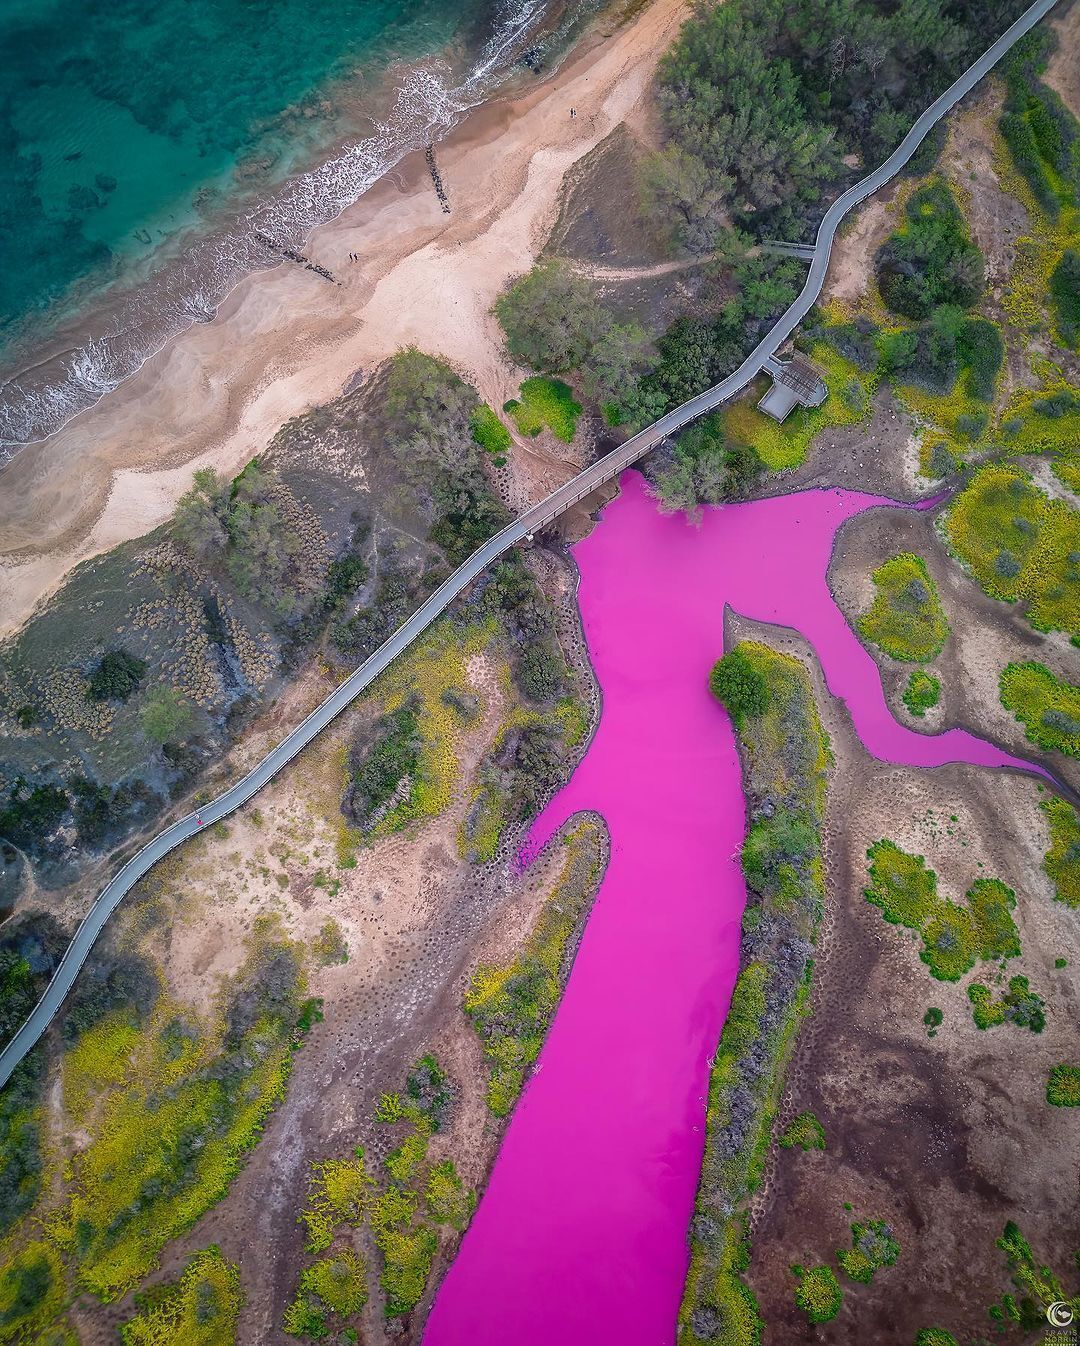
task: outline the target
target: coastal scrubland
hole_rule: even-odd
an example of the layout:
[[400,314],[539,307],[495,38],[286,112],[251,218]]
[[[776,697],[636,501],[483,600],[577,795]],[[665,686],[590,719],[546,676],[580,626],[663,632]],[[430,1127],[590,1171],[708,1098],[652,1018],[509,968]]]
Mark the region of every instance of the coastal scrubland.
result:
[[[876,763],[863,752],[846,719],[827,698],[818,702],[834,753],[824,824],[826,918],[818,935],[805,1018],[795,1040],[772,1130],[778,1148],[765,1147],[759,1191],[751,1202],[741,1275],[756,1301],[763,1340],[915,1339],[920,1332],[950,1333],[956,1341],[993,1337],[996,1323],[1017,1334],[1046,1309],[1052,1280],[1069,1300],[1075,1221],[1055,1192],[1063,1179],[1059,1146],[1071,1131],[1067,1101],[1076,932],[1056,894],[1047,851],[1049,816],[1071,821],[1073,811],[1031,780],[951,767],[925,772]],[[787,656],[808,654],[800,639],[738,618],[733,631],[743,641],[773,641]],[[1027,1264],[1008,1255],[1006,1223],[1015,1215],[1035,1251]],[[702,1340],[755,1341],[752,1317],[740,1329],[717,1330]],[[954,982],[949,961],[967,946],[971,967]],[[1050,1280],[1035,1286],[1024,1268],[1047,1265]],[[1004,1155],[1022,1152],[1027,1161],[1005,1174]],[[818,698],[826,692],[811,662],[811,683]],[[885,842],[875,830],[884,821],[891,831]],[[932,977],[936,960],[950,979]]]
[[[739,642],[714,667],[709,684],[732,718],[742,754],[750,823],[741,859],[749,897],[744,915],[739,974],[710,1075],[705,1155],[690,1233],[691,1261],[679,1320],[682,1334],[690,1342],[752,1342],[760,1340],[763,1324],[756,1299],[743,1274],[750,1263],[749,1206],[762,1181],[787,1060],[806,1009],[824,900],[824,876],[821,842],[831,752],[806,671],[798,660],[756,642]],[[802,1282],[808,1302],[822,1303],[813,1277]]]
[[[5,1341],[44,1331],[102,1332],[111,1322],[129,1341],[184,1342],[194,1312],[207,1341],[264,1340],[271,1330],[323,1336],[323,1322],[396,1321],[419,1333],[417,1309],[465,1226],[500,1132],[560,995],[604,857],[603,829],[584,822],[516,885],[497,862],[568,770],[592,718],[564,562],[538,551],[507,556],[269,794],[153,872],[125,907],[114,935],[96,949],[55,1031],[20,1067],[2,1096],[4,1223],[0,1246]],[[116,718],[99,733],[111,757],[90,758],[89,735],[37,701],[30,747],[55,773],[11,785],[3,825],[46,901],[67,918],[83,896],[72,875],[99,873],[133,822],[116,808],[118,762],[160,785],[148,821],[214,788],[280,735],[280,721],[314,703],[507,515],[493,485],[495,438],[475,392],[448,366],[411,348],[385,366],[372,398],[348,397],[289,426],[233,482],[200,471],[169,526],[154,537],[154,620],[141,623],[132,588],[149,568],[144,550],[131,547],[88,568],[111,602],[123,605],[123,643],[93,654],[101,603],[45,609],[40,620],[89,656],[71,672],[91,713],[103,706]],[[390,1060],[371,1075],[368,1118],[355,1115],[356,1139],[375,1158],[379,1205],[358,1248],[332,1239],[305,1260],[290,1230],[305,1200],[303,1175],[290,1160],[292,1211],[282,1209],[261,1271],[238,1278],[262,1183],[281,1181],[280,1160],[298,1134],[311,1163],[353,1110],[322,1112],[326,1083],[371,1043]],[[5,1036],[25,1017],[63,951],[65,934],[50,914],[20,909],[0,940]],[[427,1097],[446,1074],[425,1032],[456,1053],[455,1098],[470,1097],[459,1157],[441,1152],[434,1115],[380,1105],[380,1094]],[[516,1037],[454,987],[474,975],[521,1015]],[[101,773],[95,785],[56,756],[75,743]],[[177,604],[198,633],[177,673]],[[337,1025],[310,1065],[301,1047],[330,1014]],[[396,1015],[413,1017],[414,1068],[401,1058]],[[240,662],[245,637],[260,651],[261,682]],[[488,1069],[474,1019],[501,1074],[487,1106]],[[414,1017],[405,1007],[431,994],[439,1008]],[[515,913],[496,938],[489,925],[495,911]],[[201,700],[182,679],[184,669],[204,679]],[[433,884],[453,894],[445,911],[433,902]]]

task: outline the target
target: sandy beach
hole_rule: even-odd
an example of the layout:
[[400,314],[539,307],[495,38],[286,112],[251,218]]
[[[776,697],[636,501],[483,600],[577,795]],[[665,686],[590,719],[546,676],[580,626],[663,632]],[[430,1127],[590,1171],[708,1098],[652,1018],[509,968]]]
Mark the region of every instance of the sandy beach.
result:
[[249,277],[229,296],[214,320],[177,336],[126,382],[47,441],[24,449],[0,473],[0,636],[12,633],[77,563],[154,528],[168,517],[196,467],[211,465],[230,473],[259,451],[286,420],[338,395],[359,370],[369,371],[398,348],[413,342],[452,361],[491,404],[502,405],[523,375],[507,362],[490,306],[508,279],[530,268],[556,215],[563,174],[621,123],[638,115],[656,64],[689,10],[685,0],[655,0],[627,22],[603,21],[554,76],[514,99],[498,100],[476,111],[436,151],[452,209],[443,213],[422,154],[414,154],[345,213],[313,234],[304,253],[335,276],[337,285],[292,263]]

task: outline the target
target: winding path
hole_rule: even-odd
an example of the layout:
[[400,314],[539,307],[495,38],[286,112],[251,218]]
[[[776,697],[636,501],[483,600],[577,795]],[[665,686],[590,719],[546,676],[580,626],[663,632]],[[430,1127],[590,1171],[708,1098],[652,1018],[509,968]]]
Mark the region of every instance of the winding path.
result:
[[468,559],[389,638],[243,778],[204,807],[167,827],[130,858],[102,891],[83,920],[37,1005],[0,1055],[0,1086],[6,1083],[16,1066],[39,1040],[59,1008],[110,915],[128,892],[158,861],[183,842],[244,804],[286,766],[400,654],[404,651],[495,558],[520,541],[531,537],[570,507],[619,474],[671,434],[732,398],[751,382],[807,314],[822,290],[838,225],[851,210],[891,180],[901,170],[931,130],[1058,1],[1038,0],[944,93],[921,114],[898,147],[883,164],[840,196],[824,215],[815,240],[813,259],[802,291],[735,372],[714,387],[685,402],[572,479],[493,536]]

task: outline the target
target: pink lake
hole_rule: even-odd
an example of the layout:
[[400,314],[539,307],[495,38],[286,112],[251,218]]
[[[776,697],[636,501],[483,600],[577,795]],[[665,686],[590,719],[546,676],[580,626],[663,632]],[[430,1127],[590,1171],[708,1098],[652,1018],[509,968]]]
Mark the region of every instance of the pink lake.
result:
[[536,1070],[513,1116],[487,1189],[432,1309],[424,1346],[672,1346],[688,1259],[687,1233],[701,1162],[708,1074],[737,972],[744,887],[737,859],[745,829],[740,770],[729,719],[707,689],[708,670],[722,652],[725,604],[742,615],[795,628],[814,644],[832,694],[845,699],[862,742],[875,757],[925,768],[952,761],[1026,768],[1026,764],[958,729],[932,738],[899,726],[886,707],[876,666],[850,631],[825,582],[835,534],[842,521],[885,500],[854,492],[822,490],[707,510],[701,528],[658,512],[638,473],[627,472],[601,523],[573,551],[582,576],[579,597],[588,648],[604,698],[596,737],[571,780],[537,818],[526,845],[535,854],[573,813],[588,808],[602,813],[612,836],[612,854],[565,993]]

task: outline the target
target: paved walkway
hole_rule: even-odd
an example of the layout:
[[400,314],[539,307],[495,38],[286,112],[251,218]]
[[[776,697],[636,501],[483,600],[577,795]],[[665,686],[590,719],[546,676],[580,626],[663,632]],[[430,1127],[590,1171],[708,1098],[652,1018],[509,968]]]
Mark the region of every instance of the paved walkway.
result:
[[458,568],[397,631],[247,775],[199,811],[168,826],[125,863],[91,906],[35,1009],[0,1055],[0,1087],[5,1083],[20,1060],[35,1045],[58,1010],[108,918],[129,890],[163,857],[186,840],[243,805],[292,760],[446,609],[450,602],[498,556],[518,542],[538,532],[566,509],[621,473],[669,435],[736,396],[761,372],[769,358],[792,334],[821,293],[837,228],[849,211],[894,178],[938,121],[949,112],[1021,37],[1047,14],[1057,0],[1037,0],[954,84],[921,114],[897,149],[880,167],[845,192],[828,210],[818,230],[813,260],[802,292],[733,374],[712,388],[681,405],[568,482],[495,535]]

